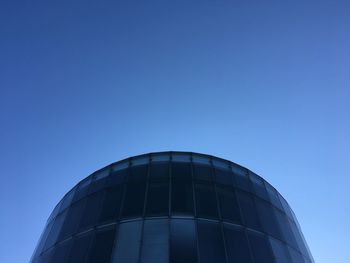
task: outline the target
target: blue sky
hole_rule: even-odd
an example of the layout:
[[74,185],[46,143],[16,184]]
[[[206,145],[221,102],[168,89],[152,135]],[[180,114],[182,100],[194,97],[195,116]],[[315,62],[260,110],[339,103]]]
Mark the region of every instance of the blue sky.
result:
[[1,182],[0,201],[1,209],[0,262],[13,263],[28,262],[46,220],[54,206],[73,185],[92,172],[116,160],[147,152],[169,150],[193,151],[211,154],[228,159],[250,168],[273,184],[289,202],[297,215],[316,263],[350,262],[349,244],[350,240],[349,206],[350,130],[349,116],[350,110],[350,5],[348,1],[153,1],[5,1],[0,2],[0,148]]

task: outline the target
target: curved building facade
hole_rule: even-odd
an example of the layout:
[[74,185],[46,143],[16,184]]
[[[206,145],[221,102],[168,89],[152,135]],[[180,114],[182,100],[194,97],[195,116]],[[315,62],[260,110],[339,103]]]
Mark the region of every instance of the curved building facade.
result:
[[141,155],[120,161],[103,168],[84,179],[65,195],[55,208],[49,218],[30,262],[35,263],[220,263],[308,263],[314,262],[294,214],[285,199],[268,183],[250,170],[224,159],[202,154],[182,152],[163,152]]

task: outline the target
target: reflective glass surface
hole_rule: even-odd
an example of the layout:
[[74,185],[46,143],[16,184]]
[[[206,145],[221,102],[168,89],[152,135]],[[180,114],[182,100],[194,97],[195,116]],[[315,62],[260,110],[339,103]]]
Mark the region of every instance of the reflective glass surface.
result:
[[99,170],[81,181],[66,194],[54,209],[50,216],[31,259],[30,263],[81,263],[124,263],[162,263],[172,262],[221,263],[257,263],[261,262],[284,263],[314,262],[294,214],[287,202],[276,189],[259,176],[245,168],[226,160],[203,154],[180,152],[165,152],[146,154],[126,159],[109,165]]

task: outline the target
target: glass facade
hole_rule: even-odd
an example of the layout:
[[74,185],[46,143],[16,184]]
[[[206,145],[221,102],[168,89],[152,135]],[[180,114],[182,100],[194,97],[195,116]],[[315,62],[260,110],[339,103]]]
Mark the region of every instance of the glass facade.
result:
[[294,214],[285,199],[266,181],[251,171],[234,163],[212,156],[194,153],[180,152],[161,152],[142,155],[126,159],[112,164],[94,173],[83,180],[64,196],[55,208],[49,218],[31,259],[30,263],[84,263],[164,263],[168,262],[175,263],[191,262],[202,263],[238,262],[243,263],[310,263],[314,262]]

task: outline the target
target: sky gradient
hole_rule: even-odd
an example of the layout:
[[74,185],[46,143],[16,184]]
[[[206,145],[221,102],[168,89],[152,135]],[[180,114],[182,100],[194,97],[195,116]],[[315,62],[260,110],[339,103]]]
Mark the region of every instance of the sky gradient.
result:
[[172,150],[201,152],[228,159],[245,166],[263,177],[279,190],[288,201],[296,214],[316,263],[350,263],[350,208],[349,203],[350,171],[350,6],[349,1],[154,1],[32,1],[6,0],[0,2],[0,148],[1,182],[0,201],[1,209],[0,262],[13,263],[28,262],[48,216],[61,197],[80,180],[101,167],[123,158],[147,152]]

